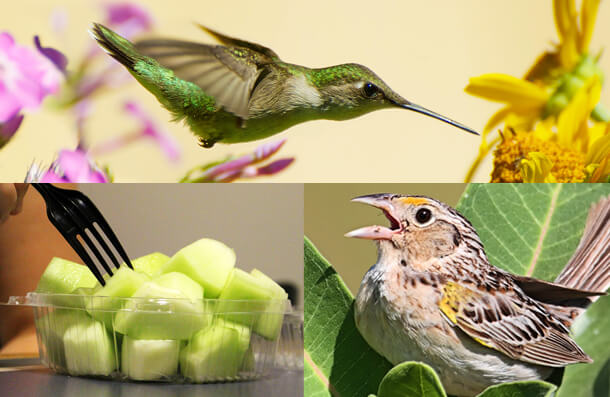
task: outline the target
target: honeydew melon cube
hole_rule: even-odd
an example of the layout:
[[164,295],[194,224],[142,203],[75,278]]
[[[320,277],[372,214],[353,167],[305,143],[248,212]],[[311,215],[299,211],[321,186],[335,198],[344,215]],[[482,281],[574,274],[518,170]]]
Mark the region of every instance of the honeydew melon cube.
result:
[[206,324],[206,319],[203,314],[203,289],[198,283],[181,273],[173,272],[164,274],[144,283],[140,287],[117,313],[114,322],[114,327],[116,331],[135,339],[145,339],[168,340],[187,339]]
[[138,258],[131,261],[134,271],[145,274],[151,277],[158,275],[162,266],[170,260],[170,257],[162,253],[156,252]]
[[269,277],[257,269],[253,269],[250,274],[258,280],[263,282],[270,290],[272,294],[272,299],[266,309],[267,313],[264,313],[259,317],[254,325],[254,332],[268,339],[275,340],[280,335],[288,295],[281,286]]
[[68,328],[79,323],[91,320],[84,309],[56,309],[36,318],[36,328],[48,360],[48,365],[60,372],[66,368],[66,363],[63,336]]
[[234,268],[231,272],[225,286],[220,294],[218,304],[217,315],[224,319],[235,322],[241,323],[251,327],[254,325],[260,315],[266,308],[268,304],[267,302],[272,298],[272,292],[265,283],[244,271],[240,269]]
[[115,298],[126,298],[131,297],[140,286],[151,279],[147,275],[138,273],[124,265],[120,267],[111,277],[107,279],[105,285],[94,293],[92,298],[86,300],[86,308],[92,317],[103,322],[107,327],[112,328],[112,321],[116,311],[123,305],[124,299],[112,299]]
[[204,288],[205,298],[217,298],[226,282],[228,275],[235,265],[236,257],[234,251],[221,242],[211,239],[205,238],[197,241],[181,249],[166,263],[161,268],[160,273],[179,272],[188,276],[200,284]]
[[92,288],[98,285],[97,279],[86,266],[60,258],[54,257],[47,266],[40,279],[35,292],[46,293],[50,293],[69,294],[74,292],[78,288]]
[[114,342],[105,326],[100,322],[87,317],[80,321],[70,326],[66,330],[63,337],[66,365],[68,372],[73,375],[110,375],[117,367],[117,361],[114,346]]
[[121,367],[121,371],[130,378],[136,380],[155,380],[170,377],[177,373],[178,367],[180,348],[180,340],[141,340],[135,339],[125,336],[122,344]]
[[[220,318],[216,318],[211,325],[218,327],[230,328],[237,332],[239,349],[237,350],[247,350],[250,345],[251,332],[249,327],[241,324],[225,320]],[[197,344],[197,341],[194,342]]]
[[214,324],[196,333],[188,344],[182,350],[180,356],[180,366],[182,375],[197,382],[231,379],[237,376],[244,362],[249,345],[250,334],[248,328],[243,326],[238,330],[235,326],[222,322],[215,322]]

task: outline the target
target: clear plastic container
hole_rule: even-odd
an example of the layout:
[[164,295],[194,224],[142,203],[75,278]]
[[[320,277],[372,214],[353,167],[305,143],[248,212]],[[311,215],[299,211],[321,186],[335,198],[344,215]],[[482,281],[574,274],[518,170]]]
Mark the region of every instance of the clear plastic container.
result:
[[[11,297],[8,304],[33,307],[41,362],[57,373],[127,380],[198,383],[235,381],[255,379],[268,374],[275,366],[298,368],[299,356],[302,364],[302,349],[295,352],[295,346],[302,346],[302,321],[298,322],[288,300],[262,301],[200,300],[148,298],[116,298],[62,294],[29,293],[23,297]],[[288,355],[294,358],[289,362],[278,357],[278,345],[281,338],[283,346],[289,346]]]
[[283,321],[276,358],[276,367],[297,371],[304,369],[304,350],[303,327],[304,322],[302,311],[291,311],[286,312],[284,316]]

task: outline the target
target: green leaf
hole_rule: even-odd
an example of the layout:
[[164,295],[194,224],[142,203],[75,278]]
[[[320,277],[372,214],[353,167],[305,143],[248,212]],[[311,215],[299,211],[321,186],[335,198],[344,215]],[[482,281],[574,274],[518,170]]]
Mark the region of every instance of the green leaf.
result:
[[391,369],[386,375],[381,382],[378,393],[378,397],[445,397],[446,394],[437,375],[431,367],[423,363],[415,362],[404,362]]
[[361,336],[355,326],[353,312],[353,297],[337,273],[305,237],[304,254],[305,268],[304,272],[305,294],[304,341],[305,347],[305,396],[312,397],[340,396],[345,397],[365,396],[375,393],[382,378],[392,367],[390,363],[371,349]]
[[582,234],[587,214],[591,204],[610,194],[610,186],[605,184],[470,184],[459,201],[457,208],[476,228],[485,246],[486,252],[491,263],[496,266],[516,274],[526,275],[551,281],[559,274],[574,252]]
[[477,396],[479,397],[554,397],[556,389],[556,386],[546,382],[540,381],[525,381],[519,382],[506,383],[489,387],[482,393]]
[[578,345],[595,361],[591,364],[578,364],[567,366],[562,383],[557,397],[606,397],[610,395],[610,296],[605,296],[598,300],[581,315],[572,327],[573,336]]

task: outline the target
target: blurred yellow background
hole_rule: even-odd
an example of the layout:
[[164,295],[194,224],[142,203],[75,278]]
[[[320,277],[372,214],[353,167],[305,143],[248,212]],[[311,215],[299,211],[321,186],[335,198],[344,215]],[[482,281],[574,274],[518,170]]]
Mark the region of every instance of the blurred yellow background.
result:
[[[149,0],[138,2],[152,13],[156,21],[154,34],[211,43],[212,39],[198,30],[192,22],[200,22],[229,35],[260,43],[273,49],[287,62],[319,67],[348,62],[357,62],[369,66],[395,90],[408,99],[480,130],[499,105],[469,96],[462,91],[470,77],[493,71],[522,76],[537,56],[557,40],[551,0],[521,0],[503,1],[471,0],[434,2],[410,0],[373,2],[361,0],[339,1],[317,0],[295,2],[282,0],[217,2],[202,0]],[[424,116],[396,109],[376,112],[358,119],[342,122],[318,121],[301,124],[266,140],[289,139],[279,155],[296,157],[296,161],[288,170],[270,180],[281,182],[391,182],[410,181],[460,182],[478,149],[479,138]],[[250,151],[261,142],[217,146],[210,150],[201,149],[186,126],[169,122],[170,116],[145,89],[133,82],[96,100],[94,112],[87,123],[88,141],[92,145],[133,130],[137,124],[122,112],[123,100],[136,99],[155,119],[178,139],[183,151],[181,163],[169,163],[152,143],[146,141],[97,159],[99,163],[110,165],[117,181],[177,181],[191,167],[223,158],[227,153],[242,154]],[[87,30],[92,22],[104,20],[101,1],[67,0],[21,0],[4,4],[0,19],[1,29],[10,32],[20,44],[30,45],[34,34],[41,35],[43,45],[55,47],[65,52],[74,65],[91,43]],[[32,161],[50,163],[58,149],[75,147],[75,129],[72,117],[46,109],[34,114],[29,114],[15,138],[0,153],[0,180],[21,181]],[[597,50],[610,43],[610,25],[602,22],[610,20],[610,5],[602,1],[591,48]],[[50,14],[59,7],[68,15],[68,32],[63,38],[54,35],[50,27]],[[478,181],[488,181],[489,161],[477,176]],[[610,58],[606,54],[600,63],[604,71],[610,71]],[[601,101],[610,107],[610,90],[605,89]]]
[[465,188],[465,184],[452,183],[442,184],[350,184],[305,184],[305,213],[304,220],[305,234],[322,254],[335,268],[352,292],[356,294],[363,276],[370,267],[376,263],[377,249],[374,241],[343,237],[345,233],[364,226],[377,225],[387,226],[389,223],[381,211],[370,206],[359,203],[350,203],[351,199],[357,196],[380,193],[391,193],[409,195],[425,195],[444,202],[451,206],[455,207]]

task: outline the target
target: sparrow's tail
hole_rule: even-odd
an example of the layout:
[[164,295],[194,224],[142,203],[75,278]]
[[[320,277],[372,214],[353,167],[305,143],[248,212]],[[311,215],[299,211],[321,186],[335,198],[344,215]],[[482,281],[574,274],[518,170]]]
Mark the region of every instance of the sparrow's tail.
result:
[[[573,256],[554,282],[570,288],[589,291],[604,292],[610,288],[610,195],[591,206],[582,238]],[[593,302],[599,296],[592,296],[588,298]]]
[[135,49],[131,42],[101,24],[94,23],[91,32],[94,38],[105,51],[131,71],[133,71],[135,63],[143,58]]

